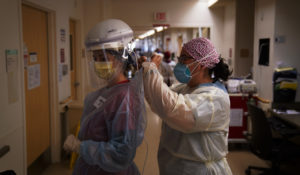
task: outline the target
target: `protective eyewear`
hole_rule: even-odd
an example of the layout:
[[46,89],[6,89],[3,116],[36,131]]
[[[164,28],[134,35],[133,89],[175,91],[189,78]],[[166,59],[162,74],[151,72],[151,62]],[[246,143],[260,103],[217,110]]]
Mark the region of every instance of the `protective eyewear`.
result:
[[98,51],[94,51],[93,54],[93,60],[95,61],[99,61],[97,62],[102,61],[107,61],[107,57],[108,59],[107,54],[109,54],[115,56],[119,54],[118,51],[112,50],[108,50],[102,51],[104,50],[100,50]]

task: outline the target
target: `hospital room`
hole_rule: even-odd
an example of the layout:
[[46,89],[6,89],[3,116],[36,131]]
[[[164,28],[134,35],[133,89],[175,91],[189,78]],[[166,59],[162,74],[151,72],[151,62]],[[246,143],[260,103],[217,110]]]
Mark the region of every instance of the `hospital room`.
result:
[[0,100],[0,175],[298,175],[300,171],[300,58],[300,2],[296,0],[97,0],[0,0],[0,7]]

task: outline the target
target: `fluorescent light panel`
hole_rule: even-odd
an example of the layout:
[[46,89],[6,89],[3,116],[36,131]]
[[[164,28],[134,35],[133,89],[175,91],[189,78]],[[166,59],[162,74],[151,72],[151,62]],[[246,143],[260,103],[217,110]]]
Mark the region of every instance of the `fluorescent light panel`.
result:
[[156,27],[152,30],[150,30],[145,33],[141,35],[140,34],[138,38],[140,39],[143,39],[154,34],[155,34],[155,30],[156,32],[160,32],[167,29],[169,27],[163,26],[159,26],[157,27]]
[[165,29],[161,26],[157,27],[154,29],[158,32],[160,32],[164,30]]
[[156,32],[154,30],[150,30],[145,33],[139,36],[140,40],[141,39],[145,38],[154,34]]
[[216,3],[217,2],[219,1],[217,0],[209,0],[208,3],[208,7],[210,7]]

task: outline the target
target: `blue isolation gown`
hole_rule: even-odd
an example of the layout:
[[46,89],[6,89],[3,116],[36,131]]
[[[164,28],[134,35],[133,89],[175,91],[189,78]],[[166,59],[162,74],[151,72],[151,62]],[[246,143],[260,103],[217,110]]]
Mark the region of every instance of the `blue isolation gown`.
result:
[[78,137],[81,142],[80,147],[79,158],[77,159],[73,174],[74,175],[138,175],[140,174],[133,160],[134,159],[137,147],[142,143],[146,122],[142,76],[141,74],[137,74],[133,80],[127,82],[123,82],[109,88],[105,87],[89,94],[85,98],[83,115],[82,115],[80,132]]

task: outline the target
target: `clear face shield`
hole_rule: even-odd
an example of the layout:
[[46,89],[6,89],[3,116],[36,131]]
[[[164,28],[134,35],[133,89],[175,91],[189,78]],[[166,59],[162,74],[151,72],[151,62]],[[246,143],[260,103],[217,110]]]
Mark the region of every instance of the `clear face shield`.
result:
[[90,85],[94,88],[100,88],[111,85],[117,81],[119,77],[123,75],[129,79],[133,77],[136,69],[136,57],[133,51],[133,48],[130,48],[130,43],[128,47],[121,44],[121,42],[111,42],[113,43],[108,43],[95,46],[88,48],[88,55],[87,60],[89,67],[88,69]]

